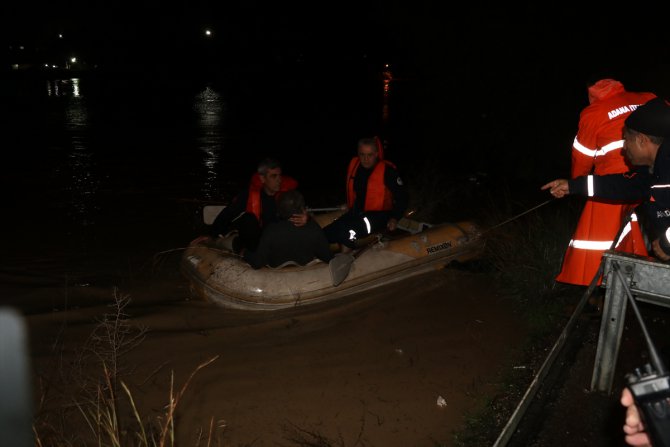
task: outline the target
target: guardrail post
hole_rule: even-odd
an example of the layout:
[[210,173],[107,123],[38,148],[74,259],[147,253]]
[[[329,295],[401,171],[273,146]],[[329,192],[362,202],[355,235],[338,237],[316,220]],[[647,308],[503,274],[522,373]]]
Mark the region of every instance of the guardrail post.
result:
[[600,326],[596,355],[591,384],[591,391],[602,391],[610,393],[613,381],[615,368],[623,329],[627,304],[627,298],[622,283],[617,280],[611,267],[611,258],[606,258],[605,273],[607,286]]
[[611,393],[612,386],[624,323],[627,305],[627,296],[625,287],[617,277],[612,267],[614,263],[618,265],[632,295],[635,300],[663,306],[670,307],[670,265],[653,259],[614,251],[607,251],[602,255],[605,262],[603,285],[607,287],[604,305],[591,385],[591,390]]

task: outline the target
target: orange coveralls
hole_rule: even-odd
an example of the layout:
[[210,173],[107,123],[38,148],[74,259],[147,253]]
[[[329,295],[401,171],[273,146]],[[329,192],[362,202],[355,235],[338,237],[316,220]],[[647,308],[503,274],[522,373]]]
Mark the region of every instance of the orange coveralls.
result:
[[[572,147],[572,178],[591,174],[602,175],[628,172],[630,168],[622,152],[623,142],[622,135],[625,118],[638,106],[655,97],[652,93],[627,92],[619,81],[608,79],[598,81],[588,89],[590,105],[583,109],[580,115],[578,131]],[[561,271],[556,278],[556,281],[578,285],[589,285],[596,273],[604,251],[610,248],[622,224],[622,220],[636,204],[615,203],[597,199],[589,198],[586,202],[571,240],[565,254]],[[649,256],[637,219],[634,214],[632,220],[624,229],[615,246],[616,250],[645,256]]]

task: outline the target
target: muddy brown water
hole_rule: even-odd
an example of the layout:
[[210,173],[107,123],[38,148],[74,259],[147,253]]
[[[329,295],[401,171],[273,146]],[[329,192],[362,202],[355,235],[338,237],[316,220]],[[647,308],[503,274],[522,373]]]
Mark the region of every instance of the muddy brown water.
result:
[[[503,369],[508,368],[524,336],[524,324],[484,275],[449,268],[334,302],[277,312],[230,311],[190,297],[189,285],[176,271],[176,255],[159,269],[122,282],[116,293],[132,298],[126,310],[131,325],[147,329],[143,342],[120,357],[121,377],[128,385],[143,417],[157,416],[168,401],[172,372],[176,392],[201,363],[216,357],[212,363],[198,371],[179,402],[176,415],[177,445],[196,445],[200,431],[208,432],[211,420],[216,426],[213,437],[227,445],[298,445],[306,440],[326,439],[337,445],[408,446],[451,445],[454,432],[462,428],[465,416],[481,408],[489,394],[496,392]],[[35,403],[46,440],[48,426],[75,439],[89,435],[73,404],[82,391],[73,378],[83,381],[101,374],[94,358],[80,363],[82,349],[104,313],[109,313],[115,287],[112,273],[68,279],[66,271],[21,273],[4,270],[3,293],[13,297],[13,305],[24,313],[29,334]],[[128,417],[130,409],[123,403],[121,416]]]

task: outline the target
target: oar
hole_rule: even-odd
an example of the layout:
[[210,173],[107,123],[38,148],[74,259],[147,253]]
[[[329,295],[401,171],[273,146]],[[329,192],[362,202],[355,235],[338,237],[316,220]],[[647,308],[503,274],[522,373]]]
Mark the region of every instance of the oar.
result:
[[[218,215],[225,207],[225,205],[207,205],[203,207],[203,222],[208,225],[212,224]],[[336,207],[312,208],[306,208],[308,213],[328,212],[339,211],[343,211],[347,208],[340,206]]]
[[329,268],[331,275],[332,282],[335,287],[341,284],[348,276],[354,261],[363,253],[380,241],[382,235],[378,233],[375,241],[370,243],[357,251],[348,253],[337,253],[329,263]]
[[346,206],[338,206],[340,207],[335,207],[315,208],[306,208],[307,213],[325,212],[342,211],[346,211]]

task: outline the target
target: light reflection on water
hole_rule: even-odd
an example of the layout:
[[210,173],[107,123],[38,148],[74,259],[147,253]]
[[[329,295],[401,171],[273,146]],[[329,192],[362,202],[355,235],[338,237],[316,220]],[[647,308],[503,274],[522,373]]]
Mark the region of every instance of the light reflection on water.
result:
[[391,79],[383,79],[383,95],[382,116],[382,120],[385,130],[388,126],[389,118],[390,114],[389,112],[390,110],[389,101],[391,94]]
[[203,160],[203,165],[205,173],[201,187],[201,194],[204,199],[214,199],[220,197],[219,163],[223,149],[223,115],[225,111],[224,103],[219,93],[208,86],[194,97],[193,108],[197,117],[197,125],[200,130],[197,140],[198,148],[204,153]]
[[71,214],[75,223],[84,226],[93,223],[94,212],[99,208],[96,201],[96,193],[99,187],[99,180],[94,173],[95,164],[89,142],[89,118],[84,98],[80,97],[78,88],[72,90],[78,94],[72,96],[69,100],[65,110],[65,127],[70,140],[70,150],[68,154],[68,167],[71,180],[69,185]]
[[47,96],[64,102],[64,108],[56,107],[56,116],[62,112],[62,118],[66,156],[66,162],[62,165],[55,168],[55,173],[63,176],[64,188],[66,192],[67,214],[74,225],[82,227],[94,223],[95,212],[99,209],[96,197],[100,182],[95,172],[95,164],[90,141],[90,124],[88,108],[85,99],[81,94],[79,78],[47,80]]
[[46,81],[47,96],[52,97],[69,96],[80,97],[80,82],[79,78],[72,78],[70,79],[52,79]]
[[230,199],[240,188],[261,156],[273,155],[282,159],[303,182],[306,191],[330,188],[344,168],[337,166],[326,173],[314,171],[315,152],[348,160],[351,148],[341,142],[353,141],[372,130],[397,131],[389,123],[389,103],[396,90],[389,80],[346,84],[329,81],[302,88],[291,85],[276,89],[269,99],[250,82],[241,88],[229,89],[230,82],[217,81],[167,89],[164,83],[128,77],[121,79],[70,79],[25,81],[16,92],[11,136],[12,152],[6,151],[3,157],[17,167],[16,179],[25,182],[24,197],[48,195],[50,209],[75,229],[121,221],[128,214],[139,221],[146,212],[148,223],[157,212],[164,212],[166,200],[179,203],[222,202]]

